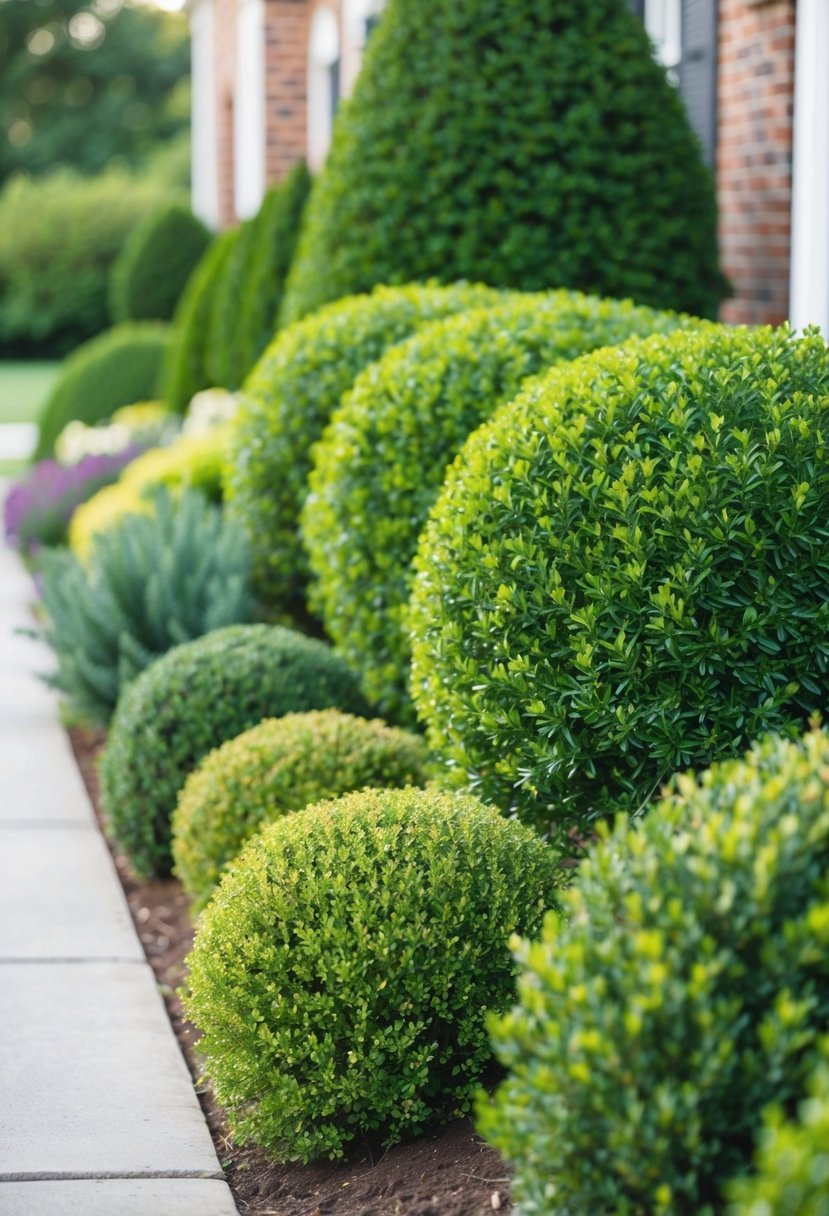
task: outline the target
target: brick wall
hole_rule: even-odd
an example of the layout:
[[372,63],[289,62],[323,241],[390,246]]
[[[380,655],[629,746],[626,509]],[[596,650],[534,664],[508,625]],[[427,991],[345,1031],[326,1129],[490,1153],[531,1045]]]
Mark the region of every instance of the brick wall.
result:
[[723,267],[733,285],[735,296],[722,306],[721,319],[735,323],[780,323],[788,314],[792,166],[795,0],[720,0],[719,44],[717,173],[720,216],[720,245]]
[[268,182],[280,181],[294,164],[305,158],[307,142],[307,72],[309,23],[311,6],[307,0],[266,0],[266,126],[267,134],[266,175]]

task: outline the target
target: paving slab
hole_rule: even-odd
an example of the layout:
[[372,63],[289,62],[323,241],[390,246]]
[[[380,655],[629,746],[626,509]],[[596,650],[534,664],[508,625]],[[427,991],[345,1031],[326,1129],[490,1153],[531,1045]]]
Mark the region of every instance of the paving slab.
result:
[[0,1181],[129,1176],[223,1176],[185,1064],[174,1039],[151,971],[146,963],[5,963],[0,978],[0,1074],[3,1078],[0,1108]]
[[[56,722],[52,711],[37,719],[4,721],[0,733],[0,825],[7,822],[49,822],[91,825],[96,822],[65,731]],[[0,674],[0,686],[5,690],[5,681]]]
[[111,857],[101,836],[92,826],[49,826],[20,827],[0,824],[0,885],[5,913],[0,921],[0,960],[120,960],[144,963],[144,956],[121,890],[117,887]]
[[236,1216],[237,1211],[227,1184],[217,1180],[175,1179],[113,1179],[109,1180],[78,1180],[59,1182],[41,1182],[0,1183],[0,1216]]

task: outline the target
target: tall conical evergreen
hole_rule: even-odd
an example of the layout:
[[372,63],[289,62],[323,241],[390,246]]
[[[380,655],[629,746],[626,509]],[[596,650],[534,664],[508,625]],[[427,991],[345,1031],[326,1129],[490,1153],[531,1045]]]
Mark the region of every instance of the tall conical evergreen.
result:
[[338,118],[328,162],[315,184],[283,307],[282,322],[294,321],[327,301],[386,283],[437,277],[445,282],[463,278],[532,290],[564,286],[608,296],[630,296],[642,303],[711,316],[727,287],[718,267],[714,186],[679,98],[652,56],[645,30],[626,0],[391,0],[369,45],[355,93]]

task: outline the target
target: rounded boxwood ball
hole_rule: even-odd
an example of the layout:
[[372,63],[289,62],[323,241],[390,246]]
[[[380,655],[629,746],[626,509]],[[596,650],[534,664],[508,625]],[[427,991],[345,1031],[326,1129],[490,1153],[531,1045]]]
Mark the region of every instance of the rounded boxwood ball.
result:
[[675,315],[564,291],[513,296],[487,309],[473,310],[433,323],[393,348],[361,374],[335,414],[316,449],[303,516],[303,535],[312,570],[311,603],[339,651],[361,676],[363,689],[384,716],[407,723],[414,719],[408,692],[410,653],[406,616],[418,537],[443,481],[446,468],[469,434],[516,393],[527,377],[601,346],[616,344],[634,335],[667,332],[689,322]]
[[241,625],[216,630],[194,641],[176,647],[142,673],[126,690],[116,709],[100,769],[103,807],[113,834],[139,876],[168,876],[172,866],[170,822],[177,796],[189,773],[208,752],[268,717],[278,717],[288,713],[334,707],[360,714],[368,710],[354,678],[341,659],[322,643],[280,627]]
[[796,734],[829,697],[829,463],[825,458],[829,352],[817,333],[796,340],[788,331],[704,328],[634,341],[554,369],[471,437],[452,468],[421,542],[411,616],[414,633],[413,693],[434,751],[446,762],[452,780],[545,829],[595,816],[613,807],[639,808],[677,768],[737,753],[766,730]]
[[535,1214],[622,1212],[662,1216],[723,1212],[723,1186],[747,1166],[770,1101],[793,1113],[807,1089],[815,1047],[829,1026],[829,888],[825,874],[829,841],[829,739],[815,731],[799,743],[768,736],[743,759],[724,762],[695,780],[690,774],[677,780],[673,793],[633,828],[623,815],[612,833],[602,824],[601,837],[562,899],[562,913],[548,916],[539,942],[519,944],[516,955],[524,968],[517,1007],[492,1028],[498,1056],[511,1072],[492,1104],[482,1104],[483,1130],[516,1168],[516,1199],[523,1212]]
[[198,910],[204,906],[227,864],[237,856],[246,841],[264,824],[312,803],[366,787],[424,785],[427,779],[428,752],[420,737],[389,727],[384,722],[351,716],[332,709],[296,714],[264,721],[211,752],[189,776],[180,792],[172,823],[175,870]]
[[342,1156],[345,1146],[364,1133],[378,1133],[387,1144],[430,1123],[465,1113],[491,1055],[485,1024],[487,1011],[505,1011],[514,1000],[514,968],[506,942],[512,932],[534,932],[553,901],[557,872],[554,855],[534,833],[466,796],[410,789],[361,791],[318,805],[264,827],[230,868],[203,915],[190,959],[188,1015],[205,1034],[199,1042],[218,1101],[227,1109],[232,1129],[284,1160]]
[[357,375],[393,344],[409,336],[421,325],[441,317],[499,301],[503,297],[491,288],[459,284],[449,288],[418,284],[395,288],[379,288],[370,294],[342,300],[278,334],[249,376],[235,428],[225,492],[230,512],[243,523],[252,544],[255,589],[262,600],[286,613],[303,612],[307,563],[299,535],[299,514],[306,495],[312,447]]

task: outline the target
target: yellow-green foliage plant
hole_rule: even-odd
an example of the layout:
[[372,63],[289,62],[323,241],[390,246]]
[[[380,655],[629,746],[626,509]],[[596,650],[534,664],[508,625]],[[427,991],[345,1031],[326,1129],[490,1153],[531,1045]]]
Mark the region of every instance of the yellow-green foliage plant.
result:
[[791,1112],[806,1094],[814,1048],[829,1026],[829,909],[826,858],[829,841],[829,739],[814,731],[797,743],[772,736],[755,745],[744,759],[725,761],[699,776],[678,777],[673,792],[635,825],[623,814],[612,830],[601,824],[600,837],[562,898],[561,912],[547,917],[539,942],[513,942],[522,969],[516,1009],[491,1025],[497,1056],[510,1072],[493,1102],[481,1102],[481,1127],[515,1170],[516,1202],[527,1216],[609,1212],[661,1216],[711,1216],[724,1210],[723,1184],[749,1166],[765,1106],[774,1101]]
[[424,785],[427,779],[428,752],[420,737],[391,727],[378,720],[368,720],[331,709],[266,720],[210,753],[189,776],[179,795],[172,823],[175,871],[198,911],[204,907],[226,866],[238,855],[246,841],[263,825],[311,803],[368,787]]
[[338,655],[321,642],[284,628],[256,624],[217,629],[193,642],[176,647],[142,673],[119,700],[101,764],[101,799],[111,830],[139,876],[168,876],[172,868],[171,821],[179,791],[187,778],[207,753],[265,719],[317,709],[337,708],[360,715],[368,709],[354,678]]
[[826,459],[829,351],[817,332],[797,339],[784,329],[736,330],[706,324],[698,330],[635,340],[555,368],[470,437],[451,469],[421,541],[410,615],[414,633],[413,694],[433,749],[453,781],[545,830],[582,824],[613,808],[639,809],[673,771],[737,753],[765,731],[796,735],[829,698],[829,463]]
[[230,513],[242,522],[252,544],[255,588],[260,598],[278,610],[303,612],[307,565],[299,534],[299,514],[307,492],[307,478],[311,465],[310,450],[358,374],[394,343],[406,338],[425,322],[499,300],[499,294],[490,288],[460,284],[449,288],[419,284],[395,289],[379,288],[370,295],[344,300],[281,332],[265,353],[245,383],[245,394],[236,423],[226,489]]
[[526,378],[560,362],[637,335],[671,331],[689,320],[619,301],[601,300],[571,292],[513,295],[489,309],[474,310],[428,325],[363,371],[335,414],[316,448],[301,528],[312,571],[310,602],[336,647],[362,679],[365,693],[384,716],[409,724],[414,716],[407,690],[411,657],[406,617],[418,537],[445,477],[447,467],[469,434],[517,392]]
[[410,789],[360,791],[283,818],[257,833],[227,873],[202,917],[189,963],[188,1015],[204,1033],[200,1043],[214,1090],[239,1138],[256,1140],[280,1160],[307,1160],[318,1156],[339,1157],[362,1134],[379,1135],[386,1144],[467,1111],[492,1054],[484,1024],[487,1011],[505,1011],[514,999],[514,968],[506,942],[511,933],[540,925],[544,911],[554,904],[558,872],[552,853],[534,833],[465,795]]
[[779,1106],[771,1108],[766,1115],[755,1160],[756,1175],[737,1180],[726,1189],[732,1201],[727,1216],[826,1216],[829,1211],[829,1042],[824,1040],[816,1067],[808,1086],[808,1096],[801,1104],[796,1118],[789,1119]]
[[229,424],[221,424],[200,435],[181,435],[166,447],[150,449],[128,464],[117,482],[96,494],[74,512],[69,526],[69,543],[75,554],[83,560],[87,559],[96,538],[113,527],[128,514],[151,514],[153,510],[153,494],[162,486],[175,490],[196,489],[213,502],[220,500],[226,454],[229,441]]

